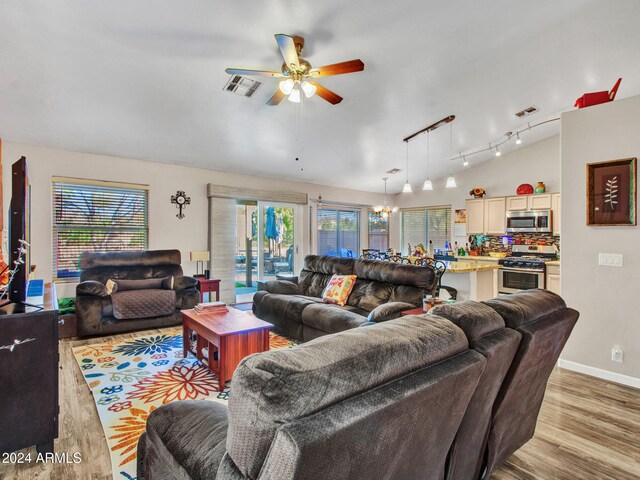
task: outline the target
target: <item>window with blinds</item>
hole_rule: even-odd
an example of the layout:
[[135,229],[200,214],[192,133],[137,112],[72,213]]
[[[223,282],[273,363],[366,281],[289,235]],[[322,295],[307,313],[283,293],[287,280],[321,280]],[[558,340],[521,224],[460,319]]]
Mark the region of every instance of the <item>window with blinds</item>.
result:
[[146,250],[148,246],[148,188],[142,185],[116,184],[105,182],[53,178],[53,274],[56,279],[71,279],[79,277],[78,264],[80,254],[85,251],[105,251]]
[[445,242],[451,242],[451,207],[434,207],[430,208],[406,210],[401,212],[401,223],[402,253],[406,255],[409,254],[409,244],[412,249],[421,242],[427,249],[430,240],[435,248],[444,248]]
[[386,252],[389,244],[389,220],[378,215],[374,212],[369,211],[368,214],[368,248],[372,249],[376,249],[382,252]]
[[317,250],[319,255],[328,255],[342,257],[355,258],[359,257],[359,211],[353,210],[348,210],[326,209],[317,209]]

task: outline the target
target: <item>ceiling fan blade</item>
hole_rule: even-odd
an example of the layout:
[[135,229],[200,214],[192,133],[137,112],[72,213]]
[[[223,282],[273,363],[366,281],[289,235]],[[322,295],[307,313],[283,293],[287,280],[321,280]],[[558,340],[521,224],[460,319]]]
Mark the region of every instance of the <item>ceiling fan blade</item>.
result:
[[228,68],[224,71],[228,74],[233,75],[260,76],[273,77],[281,77],[285,76],[282,73],[278,72],[259,70],[255,70],[232,68]]
[[364,63],[359,59],[347,61],[315,68],[310,71],[310,75],[314,78],[318,78],[343,74],[356,72],[364,70]]
[[266,105],[274,106],[278,105],[286,96],[279,88],[269,100]]
[[335,105],[341,102],[343,98],[320,84],[312,80],[306,80],[310,83],[316,87],[316,94],[330,103]]
[[290,69],[300,69],[299,58],[293,37],[283,34],[276,34],[275,37],[277,42],[286,64]]

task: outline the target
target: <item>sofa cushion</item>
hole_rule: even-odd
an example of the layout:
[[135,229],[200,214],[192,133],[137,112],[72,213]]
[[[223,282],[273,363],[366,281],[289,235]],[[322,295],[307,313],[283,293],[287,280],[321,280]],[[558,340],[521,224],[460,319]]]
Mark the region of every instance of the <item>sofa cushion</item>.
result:
[[226,441],[228,425],[228,411],[226,405],[214,402],[191,400],[185,400],[177,402],[172,402],[157,409],[148,416],[146,443],[160,441],[175,460],[189,475],[194,480],[214,478],[218,467],[226,450]]
[[168,290],[173,288],[174,280],[173,276],[170,277],[160,278],[132,279],[111,279],[118,286],[113,293],[126,291],[137,290],[163,289]]
[[[365,328],[356,328],[334,335],[323,336],[292,349],[270,351],[247,357],[241,361],[234,374],[232,395],[229,400],[229,428],[227,440],[227,451],[233,462],[246,477],[257,478],[278,427],[292,420],[311,414],[335,403],[410,372],[438,362],[468,349],[468,342],[463,332],[449,321],[432,316],[426,322],[424,317],[406,317]],[[323,309],[339,309],[324,304]]]
[[348,309],[340,307],[336,305],[318,304],[313,304],[305,308],[302,313],[302,324],[327,333],[335,333],[357,327],[368,320],[366,317]]
[[432,290],[437,284],[438,280],[434,268],[407,264],[400,264],[386,261],[361,259],[363,260],[356,260],[354,266],[354,273],[361,279],[398,285],[403,285],[415,287],[425,290]]
[[497,312],[504,320],[507,326],[514,329],[517,329],[524,325],[534,322],[543,317],[555,312],[566,308],[566,304],[560,296],[550,291],[542,289],[530,289],[511,295],[501,296],[482,302]]
[[340,306],[344,306],[354,286],[355,281],[357,277],[354,275],[338,275],[334,274],[329,281],[322,294],[322,298],[323,302]]
[[118,292],[114,293],[111,297],[114,317],[119,320],[148,318],[172,314],[175,310],[176,306],[176,294],[174,290],[149,289],[147,290],[133,290]]
[[448,319],[463,330],[471,344],[481,338],[504,328],[505,323],[501,316],[494,310],[488,306],[479,302],[471,301],[464,301],[453,304],[442,304],[431,309],[428,314],[435,315]]
[[359,278],[356,283],[347,303],[349,305],[360,308],[367,311],[371,311],[380,305],[388,302],[392,292],[393,286],[387,283],[377,282]]
[[317,297],[321,297],[326,286],[334,274],[341,275],[349,275],[353,274],[354,259],[327,256],[309,255],[305,257],[302,271],[299,276],[298,284],[300,288],[300,293],[310,296]]

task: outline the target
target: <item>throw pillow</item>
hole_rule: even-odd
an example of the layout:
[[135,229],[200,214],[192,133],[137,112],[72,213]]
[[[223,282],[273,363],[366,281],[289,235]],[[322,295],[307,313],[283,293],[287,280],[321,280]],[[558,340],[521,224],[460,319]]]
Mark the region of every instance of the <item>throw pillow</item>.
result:
[[114,279],[113,281],[117,287],[116,291],[120,292],[133,290],[152,289],[164,289],[168,290],[172,289],[173,283],[173,276],[169,277],[161,278],[151,278],[135,280],[125,279]]
[[357,277],[356,275],[333,275],[331,279],[325,288],[322,294],[322,298],[323,302],[344,306],[355,284]]

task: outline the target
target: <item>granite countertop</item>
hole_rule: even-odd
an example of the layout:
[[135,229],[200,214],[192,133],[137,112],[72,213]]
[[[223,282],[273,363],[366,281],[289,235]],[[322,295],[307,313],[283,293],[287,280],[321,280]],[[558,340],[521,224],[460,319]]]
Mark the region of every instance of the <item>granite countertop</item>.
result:
[[478,271],[483,270],[495,270],[501,268],[501,266],[497,264],[486,264],[470,261],[462,261],[460,260],[456,262],[446,262],[447,266],[446,273],[466,273]]
[[553,266],[560,266],[560,260],[556,260],[554,261],[550,261],[546,262],[546,265]]

